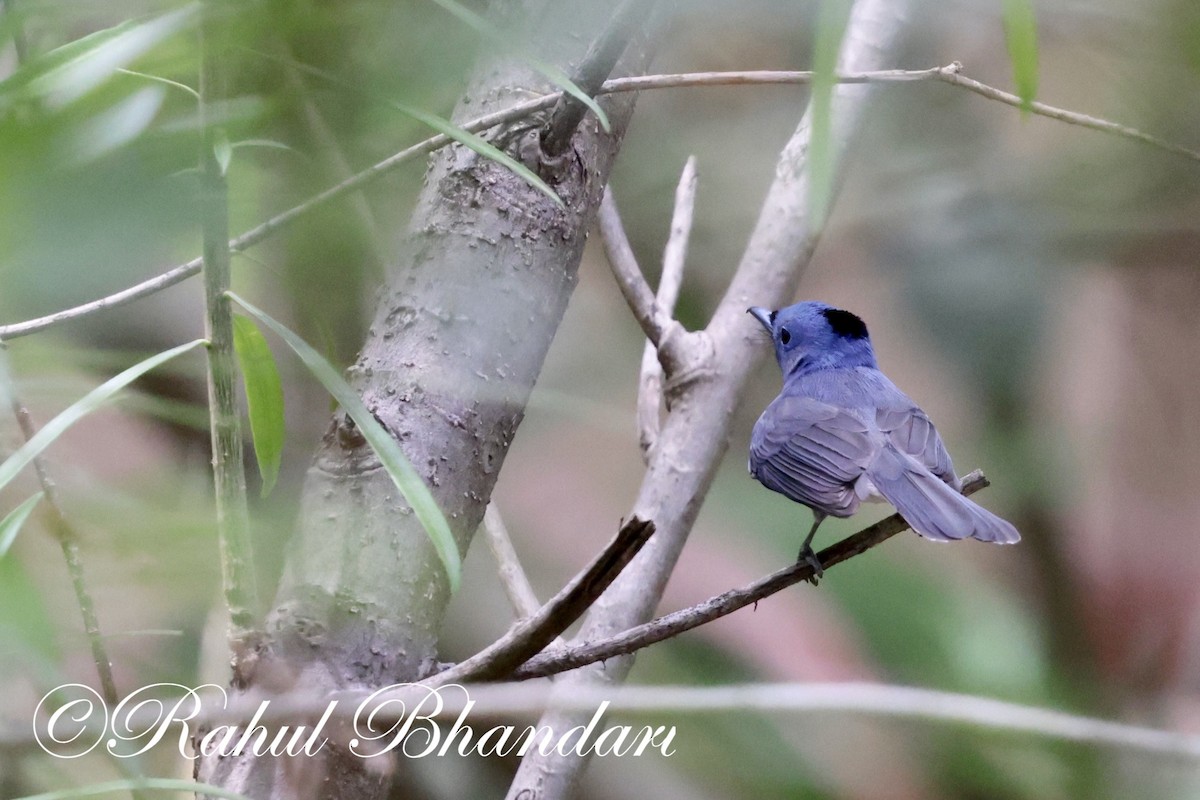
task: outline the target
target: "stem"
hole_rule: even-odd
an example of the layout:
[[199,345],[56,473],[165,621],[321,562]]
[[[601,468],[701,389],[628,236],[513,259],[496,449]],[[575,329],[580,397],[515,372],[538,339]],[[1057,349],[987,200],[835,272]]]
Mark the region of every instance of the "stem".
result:
[[[571,79],[584,93],[594,97],[598,93],[625,50],[630,40],[652,12],[655,4],[654,0],[623,0],[612,16],[604,30],[595,40]],[[575,132],[588,110],[587,106],[576,98],[564,92],[560,95],[540,138],[541,148],[545,157],[554,158],[565,152]]]
[[[677,190],[668,241],[664,249],[661,274],[655,298],[659,307],[673,318],[681,286],[692,225],[697,178],[695,156],[689,156],[681,175]],[[657,348],[648,340],[643,349],[637,406],[639,441],[644,460],[648,465],[650,451],[658,438],[663,394],[664,373]]]
[[217,3],[207,3],[201,37],[200,114],[204,131],[201,154],[201,221],[203,233],[203,266],[206,301],[206,337],[209,341],[207,378],[218,533],[221,550],[224,590],[231,621],[229,643],[237,666],[251,641],[260,606],[257,591],[247,503],[240,416],[236,401],[236,365],[233,344],[232,309],[225,292],[230,288],[231,255],[229,247],[228,188],[225,174],[216,152],[218,133],[208,116],[211,103],[223,96],[225,90],[224,57],[217,45]]
[[[57,488],[49,476],[43,459],[39,455],[33,459],[34,469],[42,489],[49,514],[51,531],[59,541],[80,612],[100,683],[103,700],[113,708],[119,700],[109,656],[99,626],[94,600],[85,582],[76,531],[66,518],[59,503]],[[25,441],[31,440],[37,432],[31,415],[19,397],[4,360],[4,345],[0,342],[0,381],[7,390],[10,405]]]
[[494,500],[486,508],[482,529],[488,545],[497,563],[499,580],[518,621],[531,616],[537,612],[541,605],[521,564],[502,517]]

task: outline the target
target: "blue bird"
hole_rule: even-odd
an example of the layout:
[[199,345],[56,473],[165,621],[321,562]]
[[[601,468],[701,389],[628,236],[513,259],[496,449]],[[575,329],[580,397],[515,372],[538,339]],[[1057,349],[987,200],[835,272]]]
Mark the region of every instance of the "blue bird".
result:
[[1020,537],[1014,526],[963,496],[950,458],[930,418],[879,370],[865,323],[853,313],[818,302],[802,302],[774,312],[756,306],[747,310],[769,332],[783,376],[783,389],[756,422],[750,438],[749,473],[766,487],[810,508],[815,518],[797,558],[811,564],[817,577],[823,570],[810,545],[817,529],[826,516],[850,517],[863,501],[881,499],[891,503],[917,533],[934,541],[969,539],[1005,544],[1016,543]]

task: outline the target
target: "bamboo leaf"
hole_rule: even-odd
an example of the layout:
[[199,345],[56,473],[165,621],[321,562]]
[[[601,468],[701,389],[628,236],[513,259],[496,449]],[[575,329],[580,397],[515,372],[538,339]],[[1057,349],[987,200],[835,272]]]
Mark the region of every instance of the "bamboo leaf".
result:
[[70,142],[71,155],[75,163],[81,164],[98,158],[131,142],[149,128],[161,107],[166,91],[160,86],[147,86],[106,108],[79,125],[65,140]]
[[285,436],[284,396],[280,378],[273,355],[262,333],[249,318],[234,315],[234,346],[243,380],[247,401],[250,426],[256,458],[262,480],[261,496],[266,497],[275,486],[278,476]]
[[303,153],[284,143],[275,140],[267,139],[258,138],[235,141],[231,145],[234,150],[245,147],[254,148],[256,147],[288,151],[303,156]]
[[152,369],[182,354],[205,344],[202,338],[168,350],[151,357],[129,368],[97,387],[47,423],[28,441],[14,452],[7,460],[0,464],[0,489],[4,488],[22,470],[73,425],[100,407],[122,389]]
[[189,94],[198,101],[200,100],[200,95],[195,89],[183,83],[160,76],[123,68],[115,70],[120,73],[148,80],[179,89]]
[[530,169],[477,135],[464,130],[451,122],[431,113],[365,90],[361,86],[345,81],[330,73],[303,63],[251,50],[261,57],[290,65],[297,70],[358,93],[371,97],[420,122],[488,159],[504,166],[551,199],[561,208],[565,208],[563,201],[545,182]]
[[504,166],[551,199],[560,207],[565,208],[563,201],[543,180],[527,167],[475,134],[470,133],[442,118],[430,113],[396,101],[389,101],[390,106],[465,146],[482,156]]
[[223,129],[219,129],[215,132],[213,145],[214,155],[219,167],[221,176],[227,175],[228,170],[232,157],[232,146],[227,135]]
[[227,296],[252,316],[280,336],[350,416],[373,449],[399,491],[411,507],[424,528],[446,571],[452,591],[456,591],[461,581],[461,556],[445,517],[429,489],[398,444],[366,407],[359,396],[328,361],[296,334],[253,305],[231,292],[226,292]]
[[52,65],[30,80],[27,86],[35,95],[42,96],[51,108],[60,108],[81,97],[105,82],[119,69],[127,66],[169,37],[189,26],[195,18],[199,5],[194,4],[143,22],[129,22],[91,35],[47,55],[46,63]]
[[44,496],[44,492],[39,492],[22,503],[5,517],[0,523],[0,558],[3,558],[11,547],[22,527],[36,506]]
[[516,55],[553,83],[584,104],[596,115],[605,132],[612,130],[607,116],[595,100],[574,83],[566,73],[552,64],[540,59],[525,49],[515,44],[510,38],[499,31],[485,18],[454,0],[431,0],[485,38],[503,49]]
[[1007,48],[1013,71],[1014,83],[1017,95],[1022,99],[1022,109],[1028,113],[1037,94],[1039,70],[1036,15],[1031,0],[1003,0],[1003,21]]

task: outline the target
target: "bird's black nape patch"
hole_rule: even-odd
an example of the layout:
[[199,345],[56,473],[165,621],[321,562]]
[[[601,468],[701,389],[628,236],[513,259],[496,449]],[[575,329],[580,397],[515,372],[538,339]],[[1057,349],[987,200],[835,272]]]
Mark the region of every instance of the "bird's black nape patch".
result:
[[822,312],[834,333],[849,339],[862,339],[868,336],[866,325],[859,317],[852,313],[841,309],[828,308]]

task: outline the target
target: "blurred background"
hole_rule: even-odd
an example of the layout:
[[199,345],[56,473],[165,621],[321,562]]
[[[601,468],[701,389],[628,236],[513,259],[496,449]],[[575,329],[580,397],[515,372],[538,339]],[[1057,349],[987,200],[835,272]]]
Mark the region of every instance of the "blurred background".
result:
[[[1031,115],[937,82],[883,86],[851,153],[834,215],[798,294],[853,309],[867,320],[883,367],[936,421],[961,473],[982,467],[994,483],[979,501],[1014,521],[1025,537],[1019,547],[937,546],[907,533],[831,572],[817,590],[804,584],[640,655],[631,682],[698,685],[772,681],[874,680],[963,692],[1200,734],[1200,255],[1200,162]],[[182,7],[152,0],[5,0],[0,28],[0,324],[24,320],[110,293],[198,255],[196,103],[187,90],[129,73],[41,83],[26,65],[85,35]],[[84,565],[121,691],[159,682],[226,680],[201,356],[192,355],[156,372],[54,445],[47,462],[79,536]],[[233,26],[231,101],[217,109],[234,144],[230,170],[232,229],[238,233],[430,133],[386,104],[389,98],[447,115],[483,47],[478,36],[429,0],[317,2],[246,3]],[[1047,798],[1196,796],[1200,772],[1192,761],[961,727],[849,714],[724,714],[678,718],[677,756],[596,760],[587,774],[582,797]],[[642,341],[593,236],[577,289],[494,495],[540,596],[549,597],[612,533],[642,478],[633,414]],[[679,315],[689,327],[704,326],[733,272],[784,144],[808,100],[802,86],[657,90],[642,95],[611,181],[640,261],[654,283],[668,227],[675,182],[689,153],[697,156],[700,192]],[[1038,1],[1040,100],[1141,128],[1183,146],[1200,147],[1200,6],[1190,0]],[[424,167],[415,161],[233,259],[237,290],[285,320],[339,365],[349,365],[362,341],[377,286],[400,240]],[[766,359],[736,419],[728,453],[660,609],[669,612],[786,565],[811,521],[807,511],[757,485],[744,470],[750,427],[780,386],[776,366]],[[0,731],[25,731],[37,697],[64,680],[96,682],[62,553],[38,514],[0,564]],[[202,333],[202,286],[192,280],[149,299],[9,343],[17,390],[40,424],[121,368]],[[808,68],[816,3],[779,0],[696,0],[668,13],[654,72]],[[895,67],[914,69],[962,61],[967,75],[1005,89],[1012,85],[998,0],[917,3]],[[277,352],[285,383],[289,435],[280,486],[253,506],[261,571],[269,586],[278,577],[308,457],[328,421],[331,401],[286,353]],[[497,637],[511,621],[487,548],[476,541],[446,626],[442,658],[456,661]],[[0,798],[116,777],[106,759],[55,760],[6,733],[0,740]],[[516,762],[426,759],[399,776],[397,797],[500,797]],[[195,86],[197,51],[193,28],[165,26],[118,66]],[[852,520],[826,522],[817,541],[825,545],[885,513],[871,508]],[[167,748],[142,767],[159,775],[190,775]],[[0,496],[4,513],[37,489],[31,473]],[[14,420],[0,417],[0,456],[22,441]],[[322,79],[296,65],[316,66],[343,82]]]

